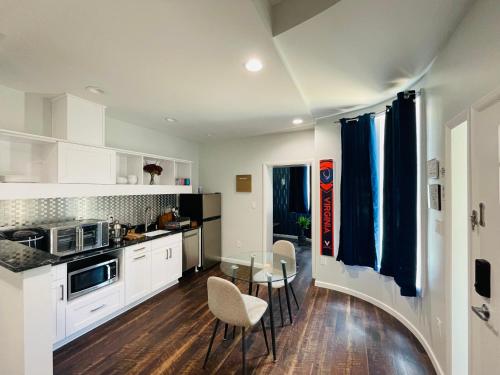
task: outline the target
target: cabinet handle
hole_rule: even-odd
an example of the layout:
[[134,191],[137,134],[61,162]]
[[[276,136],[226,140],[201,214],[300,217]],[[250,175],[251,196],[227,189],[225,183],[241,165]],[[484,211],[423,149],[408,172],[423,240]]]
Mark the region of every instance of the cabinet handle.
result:
[[144,247],[142,247],[140,248],[132,250],[135,252],[147,249]]
[[169,248],[170,252],[170,258],[172,258],[172,248]]
[[165,259],[168,260],[169,258],[169,250],[167,247],[166,251],[166,255]]
[[97,311],[105,307],[106,305],[104,304],[91,310],[89,311],[92,313]]
[[146,257],[145,253],[144,255],[137,257],[133,258],[134,260],[138,260]]
[[64,286],[62,283],[60,286],[61,291],[61,295],[60,300],[63,301],[64,299]]

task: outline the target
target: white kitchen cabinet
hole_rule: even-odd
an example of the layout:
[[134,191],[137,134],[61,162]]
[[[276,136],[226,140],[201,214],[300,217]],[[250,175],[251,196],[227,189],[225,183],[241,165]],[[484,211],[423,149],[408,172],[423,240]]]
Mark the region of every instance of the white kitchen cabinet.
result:
[[152,266],[151,270],[152,286],[153,291],[157,290],[176,280],[182,276],[182,234],[177,234],[152,241]]
[[136,301],[147,295],[151,292],[151,248],[150,243],[143,243],[145,244],[136,245],[126,248],[125,255],[125,266],[124,270],[125,290],[125,301],[127,305]]
[[77,143],[99,146],[104,146],[105,142],[105,106],[68,94],[64,94],[57,97],[52,100],[52,136],[56,138],[62,139]]
[[61,142],[58,142],[57,149],[57,173],[56,182],[61,183],[109,184],[114,184],[116,173],[116,152],[112,150],[107,149]]
[[69,302],[67,308],[66,334],[69,336],[108,316],[123,307],[122,291],[123,283],[116,283]]
[[52,298],[53,319],[52,323],[53,341],[54,343],[66,338],[66,307],[67,303],[66,274],[66,264],[62,264],[57,266],[52,267],[52,286],[51,290]]

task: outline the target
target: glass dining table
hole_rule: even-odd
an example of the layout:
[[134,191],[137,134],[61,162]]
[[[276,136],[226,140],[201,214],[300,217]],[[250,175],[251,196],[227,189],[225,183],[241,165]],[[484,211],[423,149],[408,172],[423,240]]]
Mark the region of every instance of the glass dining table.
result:
[[[225,258],[220,264],[220,269],[232,282],[241,281],[248,283],[248,294],[252,296],[254,285],[259,286],[267,286],[268,292],[268,300],[272,345],[273,359],[276,360],[276,337],[274,316],[273,312],[272,289],[284,287],[289,314],[290,323],[293,323],[291,312],[289,289],[291,290],[294,299],[297,301],[293,289],[289,288],[289,283],[297,274],[296,260],[287,256],[278,253],[257,251],[258,252],[240,252],[232,254],[230,258]],[[225,326],[224,337],[226,338],[228,325]]]

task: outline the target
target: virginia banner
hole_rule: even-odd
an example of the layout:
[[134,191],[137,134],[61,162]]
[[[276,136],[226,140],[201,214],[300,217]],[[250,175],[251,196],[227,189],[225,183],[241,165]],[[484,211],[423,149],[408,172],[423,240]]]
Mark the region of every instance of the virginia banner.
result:
[[334,164],[332,159],[328,159],[324,160],[320,160],[320,254],[327,256],[334,256],[334,188],[333,190],[334,183]]

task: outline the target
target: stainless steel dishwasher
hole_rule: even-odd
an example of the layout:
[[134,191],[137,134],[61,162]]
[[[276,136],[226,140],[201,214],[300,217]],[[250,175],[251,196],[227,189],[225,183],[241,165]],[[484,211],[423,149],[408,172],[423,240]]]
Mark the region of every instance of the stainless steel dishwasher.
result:
[[183,255],[182,259],[183,263],[183,272],[199,265],[199,248],[199,229],[191,229],[183,232],[183,245],[182,247],[183,251]]

